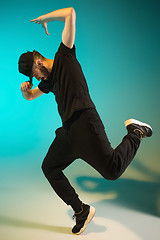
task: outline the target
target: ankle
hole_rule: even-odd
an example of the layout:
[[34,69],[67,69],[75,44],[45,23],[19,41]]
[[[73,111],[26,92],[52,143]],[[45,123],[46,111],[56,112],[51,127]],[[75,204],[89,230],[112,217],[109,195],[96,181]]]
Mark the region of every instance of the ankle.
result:
[[77,212],[74,213],[73,218],[74,220],[75,217],[83,212],[83,202],[81,205],[81,210]]
[[79,213],[82,209],[82,205],[83,205],[82,201],[79,200],[81,199],[76,199],[76,201],[72,202],[71,206],[72,208],[75,213]]
[[136,128],[133,132],[140,138],[140,141],[143,137],[143,132],[141,130],[137,129]]

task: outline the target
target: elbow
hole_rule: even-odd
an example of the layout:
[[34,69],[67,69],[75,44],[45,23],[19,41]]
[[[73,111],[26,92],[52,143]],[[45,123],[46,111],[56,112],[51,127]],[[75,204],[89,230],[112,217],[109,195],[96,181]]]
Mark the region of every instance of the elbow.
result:
[[75,14],[75,9],[72,7],[70,7],[71,14]]
[[32,93],[28,99],[26,100],[31,101],[34,99]]
[[75,21],[76,18],[76,13],[74,8],[72,7],[71,6],[70,11],[71,9],[70,14]]
[[26,96],[24,96],[25,100],[29,101],[33,100],[33,97],[31,93],[30,95]]
[[24,96],[25,100],[29,101],[33,100],[32,97],[25,97]]

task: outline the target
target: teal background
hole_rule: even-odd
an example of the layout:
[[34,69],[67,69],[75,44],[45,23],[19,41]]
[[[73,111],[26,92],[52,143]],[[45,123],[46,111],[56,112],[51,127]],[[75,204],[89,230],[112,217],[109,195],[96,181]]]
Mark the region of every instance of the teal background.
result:
[[[1,11],[0,65],[1,69],[1,95],[0,107],[1,111],[0,126],[0,184],[1,196],[6,197],[4,192],[21,191],[21,189],[47,189],[51,191],[40,169],[44,157],[55,135],[54,131],[62,124],[57,112],[57,107],[52,94],[44,95],[33,101],[25,101],[20,91],[20,84],[28,79],[18,72],[18,59],[22,52],[36,50],[46,57],[53,59],[61,41],[61,35],[64,24],[60,22],[47,23],[50,36],[45,35],[44,28],[29,21],[34,18],[57,9],[71,6],[75,8],[77,17],[76,24],[76,37],[75,41],[77,56],[86,77],[92,98],[103,121],[110,141],[113,147],[117,146],[126,133],[124,121],[131,117],[149,123],[153,128],[153,136],[149,139],[144,139],[140,148],[133,162],[116,185],[114,186],[108,181],[103,181],[98,173],[81,160],[74,163],[65,171],[72,182],[83,191],[99,192],[104,195],[104,186],[110,190],[115,188],[119,195],[117,202],[125,204],[124,198],[126,191],[121,187],[125,185],[128,190],[132,185],[139,196],[145,197],[147,203],[146,207],[137,199],[130,206],[157,216],[160,212],[160,146],[159,142],[160,136],[159,126],[160,110],[160,83],[159,79],[160,73],[160,0],[154,0],[97,0],[67,1],[63,0],[55,1],[31,1],[4,1],[0,3]],[[94,187],[94,182],[98,182],[100,188]],[[34,78],[34,88],[38,83]],[[84,186],[84,181],[89,184]]]

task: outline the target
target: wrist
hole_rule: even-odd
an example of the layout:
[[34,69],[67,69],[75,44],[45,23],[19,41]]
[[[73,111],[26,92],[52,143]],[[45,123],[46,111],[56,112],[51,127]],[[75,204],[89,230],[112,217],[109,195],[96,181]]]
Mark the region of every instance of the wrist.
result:
[[42,22],[47,21],[47,14],[40,16],[40,21]]

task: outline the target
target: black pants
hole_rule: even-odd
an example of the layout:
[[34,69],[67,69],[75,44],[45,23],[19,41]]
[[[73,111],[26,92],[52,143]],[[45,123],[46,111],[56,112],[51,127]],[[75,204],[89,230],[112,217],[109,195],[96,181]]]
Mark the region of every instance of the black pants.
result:
[[63,170],[72,163],[75,159],[80,158],[89,164],[99,172],[105,179],[112,180],[119,178],[128,166],[134,157],[136,153],[140,143],[140,139],[136,133],[131,133],[125,136],[120,144],[116,149],[112,148],[108,139],[105,132],[103,124],[96,110],[94,109],[89,109],[84,111],[79,112],[69,121],[62,127],[56,130],[56,137],[51,145],[42,165],[42,169],[46,177],[55,191],[62,200],[67,204],[72,206],[73,202],[78,201],[78,196],[66,177],[65,176],[62,171]]

